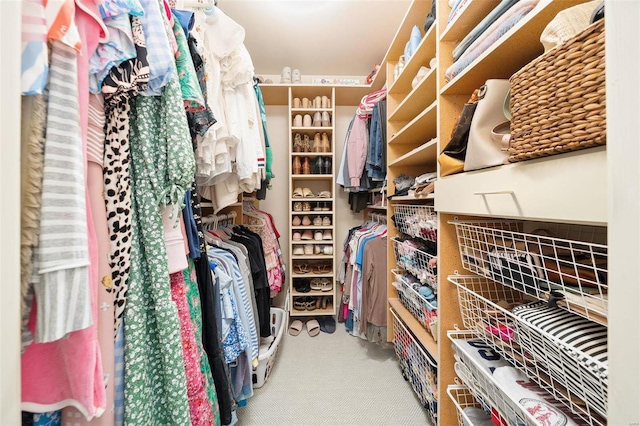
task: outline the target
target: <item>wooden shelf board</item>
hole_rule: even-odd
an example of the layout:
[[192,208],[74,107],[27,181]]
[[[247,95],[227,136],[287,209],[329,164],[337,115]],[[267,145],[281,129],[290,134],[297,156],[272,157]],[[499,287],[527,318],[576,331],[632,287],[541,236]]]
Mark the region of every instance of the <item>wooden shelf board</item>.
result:
[[435,166],[437,162],[437,158],[438,154],[437,149],[437,140],[435,139],[425,143],[404,155],[389,163],[387,167],[425,166]]
[[389,88],[388,91],[389,94],[404,94],[409,93],[412,89],[411,84],[413,79],[416,75],[421,66],[429,66],[430,59],[435,58],[436,52],[436,25],[432,25],[428,32],[422,39],[416,51],[405,65],[402,72]]
[[[295,274],[295,273],[290,276],[293,278],[310,278],[308,279],[315,278],[326,278],[328,277],[333,278],[334,275],[332,273],[322,274],[306,273],[308,274]],[[324,292],[323,295],[327,295],[327,292]]]
[[407,327],[413,333],[420,343],[427,351],[435,361],[439,364],[438,355],[439,357],[438,344],[433,337],[420,323],[413,315],[411,312],[406,309],[399,299],[395,298],[390,298],[388,301],[390,306]]
[[305,310],[306,311],[300,311],[294,308],[290,308],[289,314],[290,316],[301,317],[317,316],[321,315],[325,316],[326,315],[335,315],[336,313],[332,304],[331,307],[326,309],[317,309],[309,311]]
[[[446,41],[459,42],[468,34],[497,6],[497,2],[485,1],[468,1],[449,24],[443,31],[440,37],[440,41]],[[451,9],[442,12],[448,14]]]
[[318,240],[313,239],[309,240],[290,240],[290,244],[293,245],[304,245],[308,244],[321,245],[333,245],[334,240]]
[[[320,180],[333,179],[333,175],[331,174],[303,174],[305,175],[292,174],[290,179],[297,180]],[[315,155],[318,156],[320,155]]]
[[[333,198],[325,198],[313,197],[315,198],[307,197],[292,197],[292,202],[296,202],[300,201],[304,202],[305,201],[315,202],[320,201],[333,201]],[[309,212],[296,212],[299,213],[311,213]],[[326,211],[324,212],[328,213],[331,211]],[[318,212],[322,212],[320,211],[315,211]]]
[[333,260],[333,255],[291,255],[292,260],[313,259],[324,260],[329,259]]
[[292,152],[291,154],[292,156],[309,157],[319,157],[317,156],[326,157],[332,157],[334,154],[331,152],[324,153],[316,152]]
[[418,115],[422,111],[436,100],[436,94],[437,74],[435,70],[431,70],[415,89],[413,89],[389,116],[388,121],[409,121]]
[[301,226],[291,226],[291,229],[303,229],[301,230],[308,229],[316,229],[320,230],[329,229],[329,230],[334,229],[334,227],[330,225],[328,226],[315,226],[311,225],[309,226],[305,226],[299,225]]
[[291,110],[292,114],[297,112],[301,113],[312,112],[333,112],[333,108],[296,108],[292,107]]
[[333,127],[320,127],[316,126],[304,127],[298,127],[292,126],[291,129],[293,131],[304,131],[327,132],[331,132],[333,129]]
[[[291,291],[291,295],[294,296],[333,296],[333,287],[331,291],[324,292],[317,290],[312,290],[309,292],[300,292],[293,290]],[[308,312],[312,312],[314,311],[310,311]]]
[[390,138],[388,142],[390,144],[414,144],[426,142],[436,137],[437,131],[437,102],[434,102],[419,115],[412,120]]
[[[468,95],[481,86],[490,78],[495,79],[499,78],[508,79],[525,65],[543,53],[543,46],[538,42],[540,35],[549,22],[556,16],[558,12],[568,7],[584,2],[585,0],[566,0],[561,1],[541,0],[539,4],[519,22],[452,80],[441,88],[441,95]],[[443,70],[450,65],[450,62],[446,64],[441,63]]]
[[[331,99],[334,106],[357,106],[365,95],[382,87],[386,78],[386,71],[381,68],[377,77],[371,85],[364,84],[354,85],[338,85],[316,84],[261,84],[260,88],[262,92],[265,105],[272,106],[276,106],[281,105],[285,106],[289,105],[288,92],[289,87],[294,93],[294,97],[329,96],[332,88],[335,88],[335,99]],[[308,109],[314,111],[323,109]]]

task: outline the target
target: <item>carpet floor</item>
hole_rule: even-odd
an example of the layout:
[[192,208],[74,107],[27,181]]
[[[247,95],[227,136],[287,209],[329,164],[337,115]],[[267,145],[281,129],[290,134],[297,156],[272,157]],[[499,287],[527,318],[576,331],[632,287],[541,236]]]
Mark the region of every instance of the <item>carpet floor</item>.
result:
[[421,425],[428,424],[426,413],[408,382],[403,379],[392,347],[385,348],[349,335],[343,324],[338,324],[334,334],[321,333],[315,337],[310,337],[305,329],[297,336],[290,336],[286,330],[278,349],[276,361],[266,383],[260,388],[254,390],[254,396],[249,399],[247,406],[238,408],[238,426],[252,426],[289,425],[304,426],[321,425],[325,426],[342,425],[362,426],[383,425]]

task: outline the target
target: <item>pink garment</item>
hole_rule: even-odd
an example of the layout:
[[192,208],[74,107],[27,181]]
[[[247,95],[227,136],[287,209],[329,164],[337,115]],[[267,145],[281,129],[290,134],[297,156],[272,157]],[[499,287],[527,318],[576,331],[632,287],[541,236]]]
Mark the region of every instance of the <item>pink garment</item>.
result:
[[355,117],[347,143],[347,152],[349,176],[352,187],[359,187],[366,160],[367,150],[367,128],[366,119],[359,117]]
[[176,304],[180,325],[182,341],[183,355],[185,366],[185,370],[191,422],[192,426],[206,426],[215,424],[210,402],[208,398],[204,377],[201,370],[200,359],[200,355],[198,352],[198,344],[196,340],[194,326],[191,320],[189,307],[186,295],[186,287],[183,272],[177,272],[170,275],[172,300]]

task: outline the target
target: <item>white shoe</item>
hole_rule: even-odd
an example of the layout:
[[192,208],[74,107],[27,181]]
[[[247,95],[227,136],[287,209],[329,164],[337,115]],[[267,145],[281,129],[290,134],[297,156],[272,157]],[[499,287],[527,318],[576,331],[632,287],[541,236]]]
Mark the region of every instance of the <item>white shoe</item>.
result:
[[321,123],[323,127],[330,127],[331,125],[331,118],[328,112],[327,111],[323,111],[325,112],[322,112],[322,119]]
[[307,114],[305,114],[302,121],[302,126],[305,127],[312,127],[312,119],[311,115]]
[[295,116],[293,122],[293,127],[302,127],[303,123],[303,119],[302,115],[298,114],[296,115]]
[[293,108],[300,108],[301,106],[301,102],[300,98],[293,98]]
[[300,84],[301,82],[301,74],[299,69],[294,69],[292,72],[292,83],[295,84]]
[[324,108],[331,108],[330,102],[328,97],[326,96],[322,96],[321,101],[321,107]]
[[323,115],[319,112],[315,112],[313,119],[313,127],[319,127],[323,125]]
[[323,235],[322,231],[316,231],[314,234],[314,240],[318,241],[322,241],[323,239]]
[[332,255],[333,253],[333,247],[330,245],[324,245],[322,249],[322,253],[326,255]]

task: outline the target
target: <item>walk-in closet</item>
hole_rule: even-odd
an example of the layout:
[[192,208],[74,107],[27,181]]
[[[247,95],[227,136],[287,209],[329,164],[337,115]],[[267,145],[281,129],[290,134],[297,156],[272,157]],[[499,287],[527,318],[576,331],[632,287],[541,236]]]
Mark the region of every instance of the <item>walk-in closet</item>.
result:
[[591,426],[640,426],[640,283],[634,267],[640,258],[640,80],[640,2],[625,0],[282,0],[1,0],[0,5],[0,136],[0,223],[1,319],[0,426],[268,426],[272,425]]

